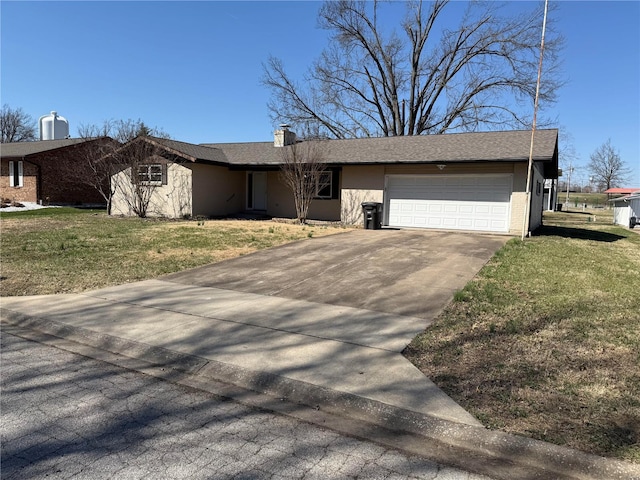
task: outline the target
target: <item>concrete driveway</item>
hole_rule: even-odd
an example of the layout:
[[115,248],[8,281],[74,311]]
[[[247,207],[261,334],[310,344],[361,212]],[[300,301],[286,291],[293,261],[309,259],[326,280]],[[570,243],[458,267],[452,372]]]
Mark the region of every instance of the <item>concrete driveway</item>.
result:
[[[2,322],[34,329],[132,357],[195,366],[187,368],[199,376],[247,386],[254,390],[273,392],[273,384],[283,384],[289,398],[292,392],[332,408],[343,400],[320,402],[317,398],[348,395],[347,405],[363,405],[358,411],[391,407],[476,426],[480,423],[440,390],[401,354],[406,345],[431,322],[453,296],[454,292],[464,287],[508,237],[405,230],[358,230],[299,242],[153,280],[115,286],[78,294],[2,298]],[[269,375],[268,387],[263,388],[264,374]],[[364,407],[374,401],[377,407]]]
[[356,308],[432,320],[451,299],[456,291],[462,288],[509,238],[505,236],[411,230],[358,230],[285,245],[246,256],[166,276],[163,280],[189,285],[218,288]]

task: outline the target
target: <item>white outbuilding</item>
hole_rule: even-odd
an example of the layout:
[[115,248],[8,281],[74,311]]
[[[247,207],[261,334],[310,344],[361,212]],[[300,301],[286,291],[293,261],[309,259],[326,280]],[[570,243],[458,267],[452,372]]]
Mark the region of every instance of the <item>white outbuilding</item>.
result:
[[611,200],[613,207],[614,223],[618,225],[622,225],[633,229],[635,225],[640,225],[640,190],[631,194]]

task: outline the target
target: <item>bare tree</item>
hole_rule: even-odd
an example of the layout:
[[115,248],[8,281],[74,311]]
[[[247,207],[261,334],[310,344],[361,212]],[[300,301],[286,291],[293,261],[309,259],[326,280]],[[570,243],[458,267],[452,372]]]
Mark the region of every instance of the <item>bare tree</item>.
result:
[[282,163],[280,175],[281,179],[292,192],[294,197],[297,219],[301,223],[306,223],[309,208],[314,198],[321,196],[324,190],[331,189],[331,172],[326,170],[325,154],[326,150],[326,142],[319,140],[306,141],[282,147]]
[[104,136],[110,137],[122,144],[126,143],[139,136],[153,136],[161,138],[171,138],[168,134],[158,127],[149,128],[141,119],[135,120],[130,119],[124,120],[105,120],[101,125],[91,124],[81,124],[78,130],[80,138],[92,138]]
[[619,153],[611,144],[611,140],[609,139],[595,150],[590,156],[590,161],[588,165],[589,170],[595,183],[600,189],[605,190],[622,185],[628,178],[631,172],[624,162],[620,157]]
[[146,218],[156,189],[167,183],[167,161],[162,155],[163,150],[161,145],[152,137],[140,135],[111,154],[114,164],[118,166],[119,174],[112,176],[112,186],[114,194],[118,193],[120,198],[134,214],[142,218]]
[[6,104],[4,104],[0,112],[0,132],[1,136],[0,141],[2,143],[36,141],[36,123],[31,116],[25,113],[21,108],[13,109]]
[[[333,33],[330,46],[312,66],[303,82],[299,83],[287,75],[282,60],[272,57],[264,67],[263,83],[273,92],[269,106],[273,120],[300,125],[315,125],[332,138],[431,134],[457,130],[472,131],[481,127],[530,126],[531,108],[535,94],[542,14],[537,10],[518,16],[506,17],[501,14],[500,6],[493,2],[469,2],[457,28],[449,29],[442,24],[449,1],[437,0],[427,5],[420,1],[408,1],[400,32],[387,30],[377,21],[388,13],[382,8],[396,8],[394,3],[340,0],[325,2],[319,13],[319,25]],[[558,52],[562,40],[551,32],[547,37],[545,51],[545,70],[540,92],[540,106],[555,102],[555,92],[561,83],[558,79]],[[452,1],[453,6],[461,7],[460,3]]]
[[127,165],[128,160],[118,153],[121,146],[141,135],[154,135],[164,138],[169,138],[168,134],[157,128],[150,129],[140,120],[126,120],[106,120],[101,125],[91,124],[81,124],[78,130],[79,137],[88,141],[96,139],[102,139],[98,142],[92,142],[92,148],[84,149],[81,163],[76,162],[65,165],[65,175],[74,181],[92,187],[100,194],[107,204],[107,212],[111,213],[112,200],[116,190],[116,186],[111,180],[112,176],[123,168],[123,165]]

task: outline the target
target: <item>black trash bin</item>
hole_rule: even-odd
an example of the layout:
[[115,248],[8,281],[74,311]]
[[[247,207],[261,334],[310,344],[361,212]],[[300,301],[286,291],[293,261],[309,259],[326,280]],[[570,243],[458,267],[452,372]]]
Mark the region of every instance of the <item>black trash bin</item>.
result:
[[364,202],[360,205],[362,205],[364,217],[364,229],[380,229],[381,227],[382,203],[376,202]]
[[634,216],[630,217],[629,228],[634,229],[632,228],[636,227],[634,226],[639,224],[637,217],[632,217]]

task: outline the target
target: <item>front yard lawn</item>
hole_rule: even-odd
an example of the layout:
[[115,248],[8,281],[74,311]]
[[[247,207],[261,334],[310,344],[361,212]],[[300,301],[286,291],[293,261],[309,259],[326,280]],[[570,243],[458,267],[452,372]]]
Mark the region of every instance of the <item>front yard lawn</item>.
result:
[[110,217],[102,211],[92,211],[69,208],[51,208],[21,212],[0,213],[1,242],[0,247],[0,291],[3,296],[69,293],[77,292],[146,279],[250,253],[257,250],[297,240],[346,231],[340,227],[294,225],[267,221],[229,220],[172,221],[147,219]]
[[414,339],[404,354],[440,387],[488,427],[535,438],[597,454],[640,462],[640,234],[611,225],[611,217],[598,212],[596,216],[579,213],[551,213],[545,215],[544,226],[534,237],[523,242],[518,239],[511,239],[464,289],[456,294],[454,299],[429,329]]

